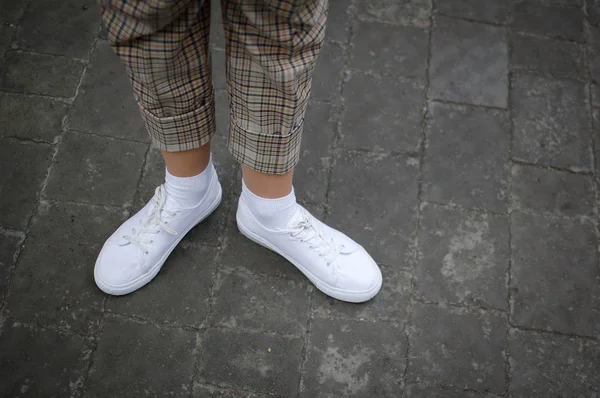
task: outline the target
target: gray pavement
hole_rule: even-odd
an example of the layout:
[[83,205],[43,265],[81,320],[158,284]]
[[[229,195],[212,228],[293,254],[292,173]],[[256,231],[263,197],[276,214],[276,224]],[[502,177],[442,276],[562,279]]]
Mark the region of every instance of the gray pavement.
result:
[[0,1],[0,397],[120,397],[163,396],[190,397],[600,397],[600,286],[598,208],[600,116],[600,0],[332,0],[327,42],[319,59],[296,184],[298,196],[314,213],[361,242],[382,266],[385,284],[379,296],[365,305],[352,305],[334,301],[315,290],[297,270],[277,256],[242,238],[235,226],[235,203],[240,190],[239,169],[225,149],[227,115],[223,35],[214,9],[213,43],[219,126],[214,155],[225,190],[225,201],[215,214],[191,232],[150,285],[127,297],[107,297],[93,285],[94,260],[107,235],[149,198],[164,176],[159,153],[149,146],[124,70],[106,42],[94,0]]

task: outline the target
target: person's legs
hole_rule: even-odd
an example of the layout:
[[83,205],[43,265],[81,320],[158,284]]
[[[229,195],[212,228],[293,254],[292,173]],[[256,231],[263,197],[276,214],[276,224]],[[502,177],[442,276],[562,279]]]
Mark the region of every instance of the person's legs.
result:
[[158,187],[153,198],[136,214],[122,225],[106,242],[99,255],[95,268],[95,281],[102,290],[111,294],[125,294],[140,288],[156,275],[170,253],[188,231],[212,212],[221,201],[221,188],[210,156],[210,140],[215,132],[215,117],[209,46],[210,0],[99,0],[101,11],[111,45],[126,66],[141,113],[154,145],[160,149],[166,164],[165,183]]
[[243,167],[243,187],[236,214],[238,227],[245,236],[285,257],[297,267],[324,293],[344,301],[363,302],[375,296],[381,288],[381,274],[377,265],[362,247],[343,234],[317,220],[297,203],[293,186],[293,170],[299,159],[301,135],[316,59],[323,42],[328,0],[301,0],[289,1],[267,0],[222,0],[223,18],[227,43],[227,71],[231,116],[229,134],[229,149]]

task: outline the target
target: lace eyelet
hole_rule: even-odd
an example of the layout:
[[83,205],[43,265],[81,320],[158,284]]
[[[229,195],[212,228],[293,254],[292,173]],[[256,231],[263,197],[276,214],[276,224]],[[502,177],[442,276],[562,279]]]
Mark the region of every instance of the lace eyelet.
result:
[[153,240],[150,240],[150,244],[154,243],[153,242]]
[[147,251],[144,252],[146,255],[150,253]]

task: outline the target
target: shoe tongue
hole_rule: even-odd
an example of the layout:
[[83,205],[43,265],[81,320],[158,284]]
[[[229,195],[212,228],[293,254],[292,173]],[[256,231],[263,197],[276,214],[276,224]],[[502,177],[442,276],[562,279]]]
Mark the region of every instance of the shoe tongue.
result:
[[304,215],[301,209],[299,207],[294,213],[289,221],[287,225],[287,228],[293,228],[296,226],[305,219]]

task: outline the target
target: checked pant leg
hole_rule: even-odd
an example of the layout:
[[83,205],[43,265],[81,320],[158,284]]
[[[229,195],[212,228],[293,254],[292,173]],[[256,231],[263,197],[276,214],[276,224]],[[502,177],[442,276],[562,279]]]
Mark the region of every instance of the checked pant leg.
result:
[[210,0],[99,0],[102,18],[107,29],[110,44],[126,66],[140,110],[148,131],[156,146],[162,150],[172,152],[194,149],[206,144],[215,132],[215,115],[209,44],[210,16]]
[[271,174],[284,174],[295,166],[299,160],[301,139],[305,113],[310,93],[313,70],[324,39],[328,0],[221,0],[223,21],[226,39],[227,74],[230,109],[229,149],[238,161],[256,171]]

